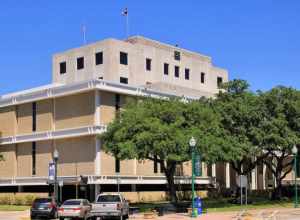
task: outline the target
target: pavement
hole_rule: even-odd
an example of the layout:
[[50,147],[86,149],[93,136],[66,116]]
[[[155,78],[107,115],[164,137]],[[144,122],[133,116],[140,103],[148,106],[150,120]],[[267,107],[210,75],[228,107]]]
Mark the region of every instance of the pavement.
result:
[[[281,220],[300,220],[300,209],[289,209],[285,208],[283,209],[276,209],[258,210],[254,210],[246,211],[253,217],[249,218],[243,218],[243,220]],[[225,212],[221,213],[210,213],[201,215],[196,219],[201,220],[234,220],[238,213],[239,212]],[[22,211],[20,212],[0,212],[0,220],[29,220],[29,211]],[[179,213],[175,214],[168,214],[160,217],[156,217],[153,219],[158,220],[191,220],[191,217],[186,214],[188,213]],[[143,214],[136,214],[130,216],[130,220],[135,220],[144,219]],[[278,213],[275,218],[268,218],[266,217],[275,212],[276,210]]]

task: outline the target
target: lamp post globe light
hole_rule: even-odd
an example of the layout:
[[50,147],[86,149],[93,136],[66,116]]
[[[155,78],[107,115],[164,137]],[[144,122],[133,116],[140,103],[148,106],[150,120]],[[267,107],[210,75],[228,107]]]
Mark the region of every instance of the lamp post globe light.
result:
[[194,198],[195,200],[195,188],[194,184],[195,180],[195,151],[196,141],[194,137],[191,137],[190,141],[189,139],[189,145],[191,149],[192,153],[192,217],[196,217],[197,216],[194,209],[195,209]]
[[57,174],[57,164],[59,157],[59,151],[58,153],[57,149],[55,149],[53,155],[54,162],[55,166],[55,170],[54,183],[54,199],[56,203],[58,200],[58,189]]
[[295,194],[294,207],[297,208],[298,208],[298,196],[297,181],[297,159],[298,149],[296,145],[294,145],[292,149],[292,151],[294,158],[294,180]]

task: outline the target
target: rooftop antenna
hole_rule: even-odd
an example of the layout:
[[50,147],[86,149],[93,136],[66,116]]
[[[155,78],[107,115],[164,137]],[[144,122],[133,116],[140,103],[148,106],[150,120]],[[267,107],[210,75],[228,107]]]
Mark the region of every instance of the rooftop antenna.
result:
[[83,45],[86,45],[87,41],[86,43],[86,25],[83,23],[81,26],[81,31],[83,35]]
[[122,12],[122,16],[125,16],[126,18],[126,28],[125,26],[126,30],[126,38],[130,37],[129,36],[129,19],[128,12],[128,8],[126,7]]

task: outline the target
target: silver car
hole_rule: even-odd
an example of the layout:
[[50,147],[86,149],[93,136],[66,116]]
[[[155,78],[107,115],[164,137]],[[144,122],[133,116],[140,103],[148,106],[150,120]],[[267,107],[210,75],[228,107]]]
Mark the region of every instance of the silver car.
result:
[[87,215],[88,215],[91,209],[91,205],[88,200],[84,199],[71,199],[65,201],[58,210],[58,215],[60,220],[76,218],[85,219],[87,219]]

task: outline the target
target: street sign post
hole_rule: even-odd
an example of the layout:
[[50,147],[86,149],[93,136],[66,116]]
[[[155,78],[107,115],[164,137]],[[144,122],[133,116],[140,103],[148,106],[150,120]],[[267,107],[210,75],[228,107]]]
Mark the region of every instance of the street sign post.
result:
[[242,206],[243,204],[243,188],[245,188],[245,203],[247,206],[247,192],[248,184],[248,180],[246,175],[240,175],[239,177],[238,175],[237,182],[236,180],[238,186],[240,187],[240,202]]

